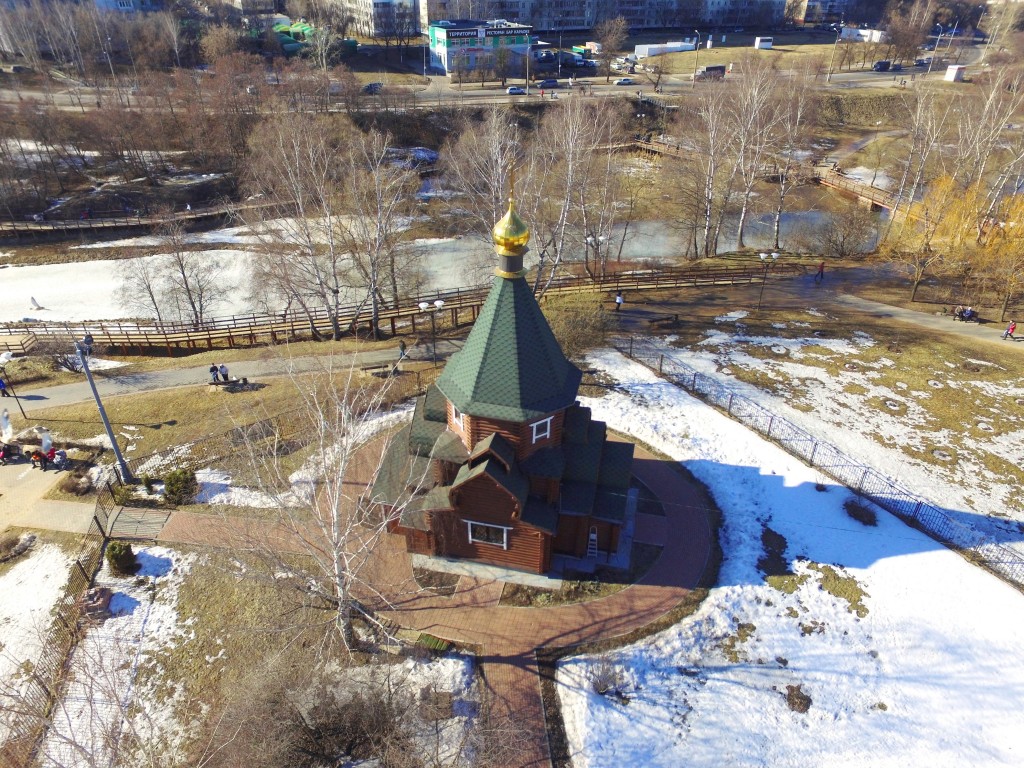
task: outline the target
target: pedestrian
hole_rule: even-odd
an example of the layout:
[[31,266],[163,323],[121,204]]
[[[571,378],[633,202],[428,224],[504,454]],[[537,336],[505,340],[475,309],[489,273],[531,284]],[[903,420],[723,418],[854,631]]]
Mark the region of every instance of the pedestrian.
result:
[[[47,465],[55,463],[56,452],[52,444],[51,447],[46,451],[44,455],[45,461]],[[44,469],[45,471],[45,464]]]
[[825,263],[826,262],[822,261],[819,264],[817,272],[814,278],[815,282],[823,281],[824,277]]
[[56,467],[58,471],[66,469],[67,465],[67,454],[65,450],[61,449],[55,452],[54,461]]
[[186,206],[186,212],[191,212],[192,210],[192,208],[190,203],[189,202]]
[[217,384],[218,380],[218,375],[219,371],[218,366],[215,362],[209,367],[209,372],[211,376],[211,383]]
[[404,340],[399,340],[399,363],[407,356],[407,349],[406,344]]
[[615,301],[615,311],[619,311],[624,302],[624,298],[621,290],[616,292]]
[[219,365],[219,371],[221,378],[223,382],[229,382],[229,375],[227,366],[224,364]]
[[0,396],[5,397],[10,397],[11,395],[7,388],[6,384],[2,377],[0,377]]
[[39,464],[42,471],[45,472],[47,469],[49,461],[48,453],[39,450],[37,451]]
[[42,460],[43,456],[41,452],[37,449],[34,449],[30,455],[30,459],[32,468],[36,468],[37,464]]
[[1014,320],[1011,321],[1002,335],[1002,339],[1010,338],[1015,340],[1015,337],[1013,335],[1016,329],[1016,324]]
[[12,457],[12,452],[10,446],[6,444],[0,444],[0,466],[6,466],[8,458]]

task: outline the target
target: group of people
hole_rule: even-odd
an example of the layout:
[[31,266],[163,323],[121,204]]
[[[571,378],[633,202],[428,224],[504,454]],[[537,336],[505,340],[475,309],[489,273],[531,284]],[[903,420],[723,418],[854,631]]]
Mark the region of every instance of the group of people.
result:
[[217,365],[216,363],[212,363],[209,369],[209,372],[211,376],[211,383],[215,384],[221,381],[225,383],[229,381],[229,372],[228,367],[224,364]]
[[[38,467],[45,471],[52,465],[59,471],[67,466],[67,453],[62,449],[57,450],[51,445],[45,452],[40,448],[33,449],[29,456],[33,468]],[[7,443],[0,445],[0,465],[6,465],[9,461],[20,455],[17,446]]]
[[965,308],[961,305],[958,305],[953,312],[954,320],[959,320],[965,322],[976,321],[979,317],[978,313],[969,306]]

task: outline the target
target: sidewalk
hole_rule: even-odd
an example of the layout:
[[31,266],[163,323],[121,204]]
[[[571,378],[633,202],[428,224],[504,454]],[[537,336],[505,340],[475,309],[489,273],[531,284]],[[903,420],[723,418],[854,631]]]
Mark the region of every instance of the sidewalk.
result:
[[[102,398],[206,383],[210,380],[209,365],[216,355],[214,351],[202,365],[174,370],[118,374],[114,368],[111,372],[93,373],[97,388]],[[327,355],[233,362],[229,367],[232,378],[244,377],[257,382],[262,378],[323,370]],[[81,382],[34,389],[18,389],[19,400],[26,413],[91,400],[93,396],[83,373]],[[397,341],[395,348],[335,355],[333,361],[335,369],[343,369],[350,365],[357,367],[397,363]],[[462,345],[460,340],[439,339],[437,343],[438,359],[446,359]],[[428,343],[419,348],[411,349],[407,359],[418,360],[429,360],[432,354]],[[17,407],[9,397],[10,405],[5,404],[14,414]]]
[[87,533],[94,510],[94,502],[91,498],[88,503],[49,500],[42,498],[66,475],[52,470],[44,472],[31,466],[30,462],[25,460],[0,467],[0,532],[8,527],[39,528],[74,533]]

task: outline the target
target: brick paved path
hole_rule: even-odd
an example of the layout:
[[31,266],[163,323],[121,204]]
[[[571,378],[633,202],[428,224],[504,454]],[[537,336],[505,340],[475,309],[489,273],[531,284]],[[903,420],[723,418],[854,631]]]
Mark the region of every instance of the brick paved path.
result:
[[[365,599],[396,624],[459,643],[475,645],[482,649],[479,659],[483,681],[495,715],[512,718],[523,741],[517,766],[539,768],[551,765],[536,654],[539,648],[559,648],[614,638],[646,626],[676,607],[699,582],[711,553],[712,537],[702,489],[687,481],[670,461],[664,461],[636,446],[633,474],[663,501],[666,516],[639,515],[636,540],[664,545],[663,553],[639,582],[605,598],[577,604],[535,608],[498,605],[503,583],[463,575],[453,596],[426,595],[416,586],[403,537],[389,535],[380,540],[361,577],[384,593],[382,599],[367,595]],[[158,538],[162,542],[242,547],[262,535],[258,530],[267,524],[259,521],[175,512]],[[352,487],[369,481],[375,462],[361,462],[352,473]],[[372,443],[364,453],[371,456],[380,446]]]

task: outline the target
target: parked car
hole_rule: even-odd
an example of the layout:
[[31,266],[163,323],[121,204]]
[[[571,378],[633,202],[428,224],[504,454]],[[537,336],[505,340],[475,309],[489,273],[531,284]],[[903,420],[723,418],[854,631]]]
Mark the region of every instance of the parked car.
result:
[[628,77],[626,78],[620,78],[614,81],[614,85],[621,86],[628,86],[636,84],[633,79]]
[[378,94],[382,91],[383,87],[383,83],[377,82],[372,82],[374,83],[369,83],[362,87],[362,91],[367,94],[373,95]]
[[511,86],[506,89],[506,95],[526,95],[526,92],[524,88],[515,86]]
[[887,60],[882,60],[880,61],[876,61],[872,67],[873,71],[880,72],[886,72],[890,70],[891,62]]
[[920,50],[927,51],[934,51],[936,47],[934,43],[929,43],[922,46]]
[[551,89],[560,87],[558,80],[554,79],[546,79],[537,83],[537,87],[545,89]]
[[903,68],[901,63],[893,63],[890,68],[890,71],[897,72],[902,71]]
[[930,64],[930,59],[918,58],[915,62],[914,66],[919,67],[926,67]]

